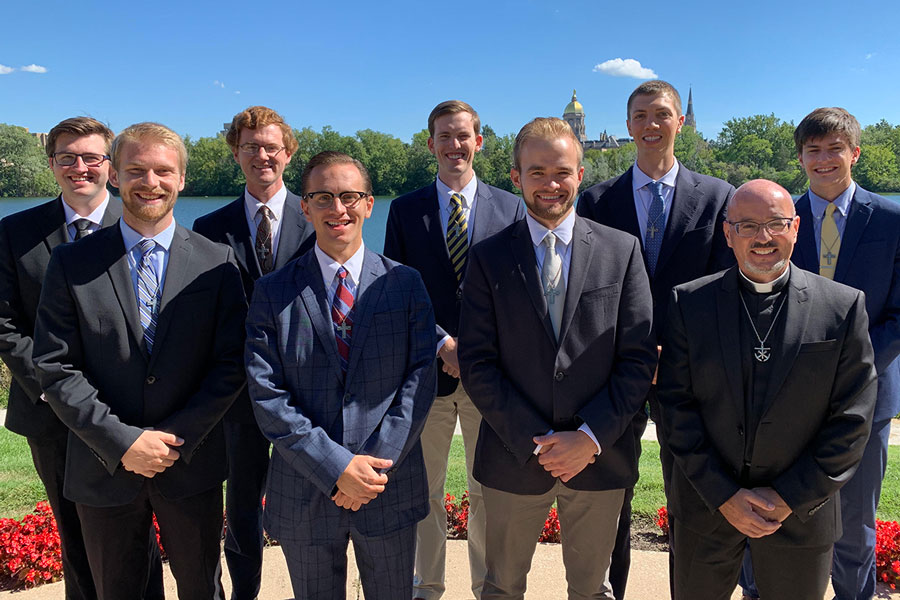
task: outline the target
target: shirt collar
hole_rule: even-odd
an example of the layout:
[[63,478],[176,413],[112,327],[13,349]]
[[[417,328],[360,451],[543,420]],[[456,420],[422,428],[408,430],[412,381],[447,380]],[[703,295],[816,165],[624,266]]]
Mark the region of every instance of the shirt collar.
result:
[[[635,161],[633,168],[633,191],[637,191],[653,181],[655,181],[644,173]],[[679,163],[676,159],[673,166],[664,176],[657,180],[667,186],[674,188],[679,168]]]
[[106,197],[98,207],[88,215],[84,217],[76,213],[72,207],[63,199],[62,202],[67,226],[70,225],[76,220],[83,218],[87,219],[96,225],[100,225],[101,223],[110,199],[109,193],[107,190]]
[[[848,214],[851,201],[855,193],[856,185],[851,179],[850,186],[832,201],[835,206],[835,210],[839,212],[842,217],[846,218]],[[829,203],[828,201],[821,198],[810,189],[809,194],[812,214],[818,219],[822,218]]]
[[316,242],[314,250],[323,278],[326,283],[326,290],[334,279],[338,269],[342,266],[346,269],[354,284],[359,285],[365,251],[365,243],[361,244],[359,249],[342,265],[337,261],[326,254]]
[[276,221],[280,221],[283,213],[287,192],[286,186],[282,185],[278,191],[265,203],[255,198],[246,187],[244,193],[245,209],[251,221],[255,221],[259,208],[266,205],[270,210]]
[[775,291],[780,291],[787,282],[790,272],[791,266],[789,261],[788,266],[785,270],[779,277],[772,281],[767,283],[758,283],[753,281],[746,277],[743,272],[738,269],[738,272],[743,284],[754,292],[762,294],[769,294]]
[[171,224],[161,232],[151,238],[147,238],[126,224],[124,219],[120,219],[119,222],[121,232],[126,250],[129,252],[144,239],[152,239],[168,253],[174,237],[174,233],[176,226],[174,218]]
[[526,221],[533,246],[540,246],[548,232],[552,231],[562,245],[568,246],[572,239],[575,219],[575,212],[573,209],[566,218],[554,229],[550,230],[536,220],[530,213],[526,213]]
[[454,193],[459,193],[463,196],[462,209],[470,209],[477,191],[477,177],[473,174],[469,182],[460,190],[453,190],[442,181],[440,177],[436,178],[436,184],[438,195],[442,206],[449,206],[450,196]]

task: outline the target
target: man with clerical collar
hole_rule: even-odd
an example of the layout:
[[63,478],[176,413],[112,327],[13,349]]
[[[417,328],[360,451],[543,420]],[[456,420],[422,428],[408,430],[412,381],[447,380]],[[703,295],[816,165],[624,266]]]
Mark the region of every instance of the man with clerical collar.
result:
[[792,266],[790,260],[801,224],[788,191],[771,181],[755,180],[741,186],[729,202],[724,231],[738,266],[676,287],[672,292],[659,366],[658,387],[663,429],[675,460],[668,492],[669,517],[677,524],[674,537],[674,598],[730,599],[738,580],[744,548],[748,543],[760,595],[767,599],[822,599],[828,582],[833,544],[841,533],[839,489],[852,477],[862,457],[875,405],[875,371],[863,293]]
[[458,99],[439,103],[428,116],[428,148],[436,159],[438,170],[435,182],[396,199],[391,204],[386,229],[384,253],[387,257],[417,269],[422,276],[435,310],[439,364],[437,396],[429,414],[422,436],[423,453],[429,480],[429,516],[418,524],[414,598],[436,600],[445,592],[446,514],[444,490],[450,445],[458,419],[465,447],[469,507],[467,545],[473,596],[479,600],[485,572],[484,540],[485,522],[481,486],[471,474],[481,416],[458,382],[457,338],[462,280],[466,272],[468,248],[524,217],[524,207],[519,197],[478,180],[473,167],[475,156],[482,148],[481,122],[478,113],[468,104]]
[[900,243],[900,204],[867,191],[853,181],[851,169],[860,157],[860,125],[846,109],[829,107],[815,109],[801,121],[794,134],[796,150],[809,179],[809,191],[796,201],[796,209],[801,220],[794,262],[797,266],[863,291],[869,320],[869,334],[875,354],[875,367],[878,374],[877,396],[872,429],[859,468],[841,492],[841,512],[843,535],[835,544],[832,583],[837,600],[868,600],[875,592],[875,517],[885,471],[891,418],[900,411]]

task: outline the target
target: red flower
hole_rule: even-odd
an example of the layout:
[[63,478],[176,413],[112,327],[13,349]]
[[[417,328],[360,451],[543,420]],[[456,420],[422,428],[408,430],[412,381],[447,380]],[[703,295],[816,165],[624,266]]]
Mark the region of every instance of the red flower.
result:
[[669,536],[669,523],[668,518],[667,507],[663,506],[658,509],[657,513],[657,517],[655,522],[657,526],[661,529],[664,535]]
[[895,521],[876,521],[876,545],[875,549],[876,561],[876,572],[877,578],[889,585],[891,589],[896,589],[900,581],[900,525]]

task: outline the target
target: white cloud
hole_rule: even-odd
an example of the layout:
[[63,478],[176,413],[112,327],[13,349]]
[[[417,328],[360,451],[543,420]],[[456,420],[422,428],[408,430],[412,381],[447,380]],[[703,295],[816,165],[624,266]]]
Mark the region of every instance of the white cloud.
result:
[[639,61],[630,58],[626,59],[617,58],[608,60],[594,66],[593,72],[601,72],[612,76],[625,77],[630,77],[640,79],[652,79],[657,78],[656,73],[651,69],[642,66]]
[[223,89],[225,88],[225,84],[222,82],[218,80],[213,81],[213,85],[219,87]]
[[30,64],[32,65],[22,66],[20,69],[21,71],[42,74],[48,72],[46,67],[34,64]]
[[3,75],[8,74],[14,71],[15,69],[11,67],[9,67],[5,65],[0,64],[0,75]]
[[235,96],[236,95],[240,95],[238,94],[242,93],[238,90],[234,91]]
[[872,58],[877,54],[875,53],[868,53],[864,56],[866,60],[870,60]]

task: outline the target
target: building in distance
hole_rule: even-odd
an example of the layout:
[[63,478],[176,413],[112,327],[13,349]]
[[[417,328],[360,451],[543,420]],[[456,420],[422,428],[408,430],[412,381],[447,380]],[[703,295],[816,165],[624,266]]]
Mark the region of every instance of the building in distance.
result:
[[577,101],[575,89],[573,93],[571,101],[565,108],[562,118],[569,124],[576,136],[582,143],[584,150],[594,149],[604,151],[621,147],[633,141],[631,138],[625,137],[620,138],[609,134],[605,131],[595,140],[588,140],[586,135],[585,124],[585,113],[582,104]]

